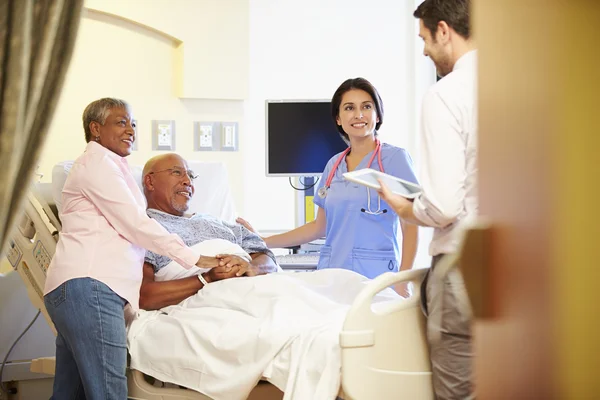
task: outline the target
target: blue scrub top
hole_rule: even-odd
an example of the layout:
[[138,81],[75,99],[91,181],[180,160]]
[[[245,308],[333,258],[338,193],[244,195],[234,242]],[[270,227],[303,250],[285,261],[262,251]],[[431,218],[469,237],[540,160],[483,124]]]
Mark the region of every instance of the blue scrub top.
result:
[[[391,207],[381,198],[381,210],[387,209],[386,213],[373,215],[361,212],[361,208],[367,209],[367,187],[345,180],[341,174],[349,171],[345,158],[337,168],[326,197],[323,199],[316,194],[313,202],[326,212],[326,240],[321,250],[318,269],[331,268],[342,268],[352,270],[372,279],[385,272],[397,272],[401,259],[401,249],[399,243],[399,219]],[[417,183],[410,156],[405,149],[382,143],[381,150],[381,159],[385,174],[386,173],[411,182]],[[341,152],[329,160],[314,193],[325,185],[330,172]],[[378,192],[370,188],[371,204],[370,211],[376,211],[378,207]],[[365,156],[356,169],[365,169],[372,155],[372,151]],[[380,170],[378,161],[376,156],[369,168]]]

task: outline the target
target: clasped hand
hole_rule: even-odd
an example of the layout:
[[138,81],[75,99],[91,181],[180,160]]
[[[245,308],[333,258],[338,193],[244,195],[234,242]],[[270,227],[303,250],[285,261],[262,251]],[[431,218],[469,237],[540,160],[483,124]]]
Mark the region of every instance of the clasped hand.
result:
[[216,281],[235,277],[239,277],[244,275],[249,276],[255,276],[251,264],[244,259],[235,255],[221,254],[214,257],[210,257],[202,256],[196,265],[201,268],[206,268],[211,270],[207,272],[208,278],[212,281]]

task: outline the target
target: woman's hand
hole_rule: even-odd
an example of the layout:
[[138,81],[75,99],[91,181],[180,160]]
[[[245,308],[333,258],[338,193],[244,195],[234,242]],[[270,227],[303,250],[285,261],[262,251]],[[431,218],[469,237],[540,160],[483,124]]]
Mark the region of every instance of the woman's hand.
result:
[[249,222],[244,219],[240,217],[239,217],[235,219],[237,223],[240,224],[246,228],[250,231],[254,233],[258,234],[258,233]]
[[393,287],[396,292],[401,296],[405,298],[409,298],[411,294],[410,285],[409,287],[410,282],[402,282],[395,284]]
[[247,273],[251,268],[250,263],[244,259],[238,256],[234,255],[228,255],[217,255],[216,257],[219,261],[219,266],[227,268],[239,268],[235,276],[241,276]]
[[199,260],[196,264],[197,267],[202,268],[208,269],[213,268],[219,266],[219,260],[215,257],[200,256]]

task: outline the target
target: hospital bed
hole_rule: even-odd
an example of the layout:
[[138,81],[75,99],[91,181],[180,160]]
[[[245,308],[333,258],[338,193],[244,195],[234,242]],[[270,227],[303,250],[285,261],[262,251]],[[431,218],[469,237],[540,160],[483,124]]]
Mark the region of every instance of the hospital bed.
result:
[[[342,360],[340,398],[361,400],[372,399],[433,399],[428,351],[425,339],[425,323],[420,307],[418,292],[410,299],[391,302],[376,312],[372,311],[371,302],[376,294],[399,281],[421,281],[426,270],[414,270],[397,274],[387,273],[370,282],[355,300],[346,316],[339,338]],[[7,253],[7,257],[25,285],[29,299],[36,309],[41,311],[49,327],[53,330],[53,326],[44,308],[42,295],[47,268],[54,253],[60,225],[58,211],[60,207],[60,193],[71,164],[67,162],[54,166],[52,184],[36,184],[27,197],[23,221],[15,232]],[[196,185],[196,195],[190,205],[190,211],[208,213],[223,219],[231,221],[235,219],[235,208],[229,188],[226,169],[222,163],[189,162],[191,168],[199,175]],[[183,399],[211,400],[206,396],[192,390],[158,382],[138,371],[128,369],[129,398],[150,400]],[[261,381],[250,395],[250,399],[273,399],[282,398],[282,392],[273,385]],[[54,360],[50,357],[42,357],[31,361],[31,371],[52,375],[54,371]],[[141,168],[131,167],[134,174],[141,183]],[[209,186],[212,190],[200,190]]]

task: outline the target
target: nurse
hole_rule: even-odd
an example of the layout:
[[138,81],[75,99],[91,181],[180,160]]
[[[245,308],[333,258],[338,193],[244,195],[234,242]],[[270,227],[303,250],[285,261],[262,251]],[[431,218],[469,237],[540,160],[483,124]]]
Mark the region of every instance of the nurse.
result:
[[[399,219],[394,210],[375,191],[343,179],[342,173],[365,168],[371,168],[413,182],[417,182],[412,166],[411,158],[405,149],[379,142],[377,131],[383,123],[384,112],[382,100],[373,85],[363,78],[347,79],[335,92],[332,99],[332,115],[340,135],[349,146],[344,152],[335,155],[328,162],[317,187],[317,194],[314,201],[319,207],[315,220],[288,232],[264,238],[269,247],[290,247],[306,243],[325,236],[326,240],[322,248],[317,269],[342,268],[352,270],[371,279],[383,273],[411,269],[416,253],[418,228]],[[237,221],[251,228],[242,218]],[[406,289],[402,286],[400,293],[405,294]]]

